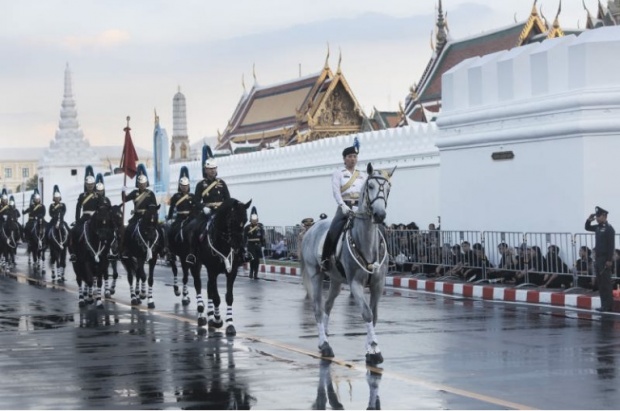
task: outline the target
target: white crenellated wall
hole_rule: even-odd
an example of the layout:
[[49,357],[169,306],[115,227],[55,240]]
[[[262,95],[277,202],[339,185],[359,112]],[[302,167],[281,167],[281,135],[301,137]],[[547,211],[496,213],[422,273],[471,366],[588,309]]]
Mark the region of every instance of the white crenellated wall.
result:
[[[612,225],[616,215],[620,215],[620,193],[614,185],[618,173],[616,164],[620,146],[620,58],[620,26],[584,31],[579,37],[571,35],[464,61],[443,75],[443,110],[438,120],[439,133],[436,141],[441,154],[440,205],[443,229],[499,230],[567,232],[582,232],[585,219],[599,205],[609,210]],[[493,161],[490,154],[500,151],[512,151],[515,157],[511,160]]]

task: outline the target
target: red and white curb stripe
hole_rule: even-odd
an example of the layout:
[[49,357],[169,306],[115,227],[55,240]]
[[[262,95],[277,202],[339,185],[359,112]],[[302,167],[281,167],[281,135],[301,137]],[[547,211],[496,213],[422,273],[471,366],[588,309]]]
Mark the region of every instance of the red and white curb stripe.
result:
[[[386,281],[386,286],[406,289],[423,291],[455,296],[460,296],[485,300],[515,302],[552,305],[552,306],[593,310],[600,307],[600,297],[581,294],[570,294],[559,292],[530,289],[509,288],[501,286],[467,284],[469,283],[457,283],[393,276],[387,276]],[[269,274],[301,276],[301,271],[299,267],[260,264],[259,272],[271,278]],[[616,300],[614,305],[618,305],[620,301]],[[245,268],[249,268],[246,263]]]

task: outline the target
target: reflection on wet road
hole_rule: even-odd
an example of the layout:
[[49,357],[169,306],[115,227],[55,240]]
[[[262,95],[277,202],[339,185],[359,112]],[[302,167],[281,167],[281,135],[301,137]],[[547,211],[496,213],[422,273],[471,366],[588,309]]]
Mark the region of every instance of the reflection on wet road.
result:
[[79,307],[71,272],[65,285],[54,284],[49,278],[30,278],[25,261],[18,258],[18,270],[11,275],[0,275],[0,367],[1,409],[318,409],[437,409],[560,408],[615,409],[620,407],[617,376],[620,350],[620,321],[614,316],[588,316],[552,308],[448,298],[425,293],[388,290],[381,304],[377,331],[385,360],[380,369],[365,366],[363,323],[346,289],[336,302],[330,321],[330,341],[337,357],[332,362],[319,359],[313,310],[298,279],[285,278],[281,281],[250,280],[240,275],[235,287],[235,323],[239,334],[233,338],[197,327],[195,305],[183,306],[172,290],[170,269],[158,266],[154,291],[158,309],[131,308],[125,275],[118,281],[115,299],[106,301],[104,310]]

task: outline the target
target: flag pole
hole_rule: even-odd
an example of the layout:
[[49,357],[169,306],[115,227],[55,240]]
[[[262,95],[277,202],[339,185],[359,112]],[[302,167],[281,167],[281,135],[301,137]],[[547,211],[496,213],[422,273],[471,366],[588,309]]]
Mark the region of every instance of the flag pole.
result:
[[[126,186],[127,176],[127,163],[126,158],[124,158],[126,155],[125,151],[125,147],[124,146],[123,155],[123,171],[124,175],[123,186],[121,194],[122,204],[122,224],[125,225],[125,210],[124,191],[123,191]],[[130,116],[125,117],[127,121],[127,125],[124,130],[126,134],[128,133],[130,129],[129,124],[130,120]]]

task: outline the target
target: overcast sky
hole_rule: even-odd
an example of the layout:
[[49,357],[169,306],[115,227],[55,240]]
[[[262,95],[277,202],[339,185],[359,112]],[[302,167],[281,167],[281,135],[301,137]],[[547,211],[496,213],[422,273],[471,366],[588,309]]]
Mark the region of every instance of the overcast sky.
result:
[[[172,99],[179,86],[186,98],[189,137],[192,143],[216,135],[218,129],[223,131],[243,91],[242,75],[248,91],[253,83],[253,64],[258,84],[267,85],[292,79],[304,75],[321,71],[330,44],[330,65],[335,71],[340,49],[342,53],[342,70],[358,100],[368,115],[374,106],[381,110],[397,110],[412,84],[418,81],[431,55],[430,34],[434,27],[436,0],[323,0],[305,1],[283,0],[231,0],[223,2],[196,0],[0,0],[0,147],[48,146],[57,129],[63,93],[65,64],[69,64],[73,77],[73,88],[81,130],[92,145],[122,145],[126,115],[131,115],[132,136],[136,145],[152,150],[153,110],[157,109],[161,124],[172,137]],[[533,0],[442,0],[452,38],[457,39],[512,24],[515,17],[521,22],[529,15]],[[584,27],[586,15],[580,0],[563,0],[560,26],[567,28]],[[559,0],[538,0],[547,19],[552,21],[557,11]],[[597,0],[584,0],[591,13],[596,13]]]

